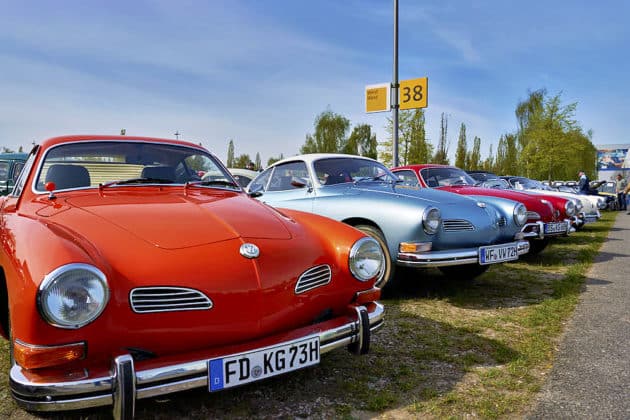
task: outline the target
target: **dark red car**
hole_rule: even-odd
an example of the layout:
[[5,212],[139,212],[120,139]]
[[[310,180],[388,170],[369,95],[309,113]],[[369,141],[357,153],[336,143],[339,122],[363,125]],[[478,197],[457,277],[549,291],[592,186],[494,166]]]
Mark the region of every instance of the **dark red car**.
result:
[[454,166],[433,164],[415,164],[395,168],[391,171],[399,176],[405,185],[412,187],[422,187],[435,188],[467,196],[477,195],[509,199],[523,203],[528,211],[528,220],[522,229],[524,236],[530,243],[530,253],[534,254],[543,250],[548,244],[551,237],[567,235],[571,230],[569,219],[575,214],[575,209],[572,201],[558,197],[548,196],[533,196],[526,193],[515,191],[480,187],[475,185],[476,181],[469,176],[466,172]]

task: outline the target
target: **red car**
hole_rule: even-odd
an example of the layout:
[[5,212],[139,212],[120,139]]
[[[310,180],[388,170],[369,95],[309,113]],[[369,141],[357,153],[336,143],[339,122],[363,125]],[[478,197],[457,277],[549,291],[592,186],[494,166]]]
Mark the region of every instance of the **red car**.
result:
[[435,188],[467,196],[476,195],[498,197],[513,200],[523,203],[528,211],[528,219],[522,230],[524,237],[530,241],[530,254],[540,253],[548,244],[551,237],[568,235],[570,228],[570,217],[576,213],[572,201],[557,197],[550,196],[541,197],[515,191],[480,187],[475,185],[477,183],[466,172],[454,166],[434,164],[417,164],[398,167],[391,170],[403,180],[403,184],[414,187],[424,187]]
[[[374,282],[385,260],[378,243],[356,229],[324,217],[296,211],[278,211],[246,195],[219,160],[201,146],[182,141],[124,136],[68,136],[49,139],[34,147],[11,194],[0,199],[0,324],[4,336],[11,341],[10,385],[14,399],[25,409],[40,411],[72,410],[112,404],[115,418],[133,417],[136,400],[203,386],[211,392],[259,380],[319,363],[320,355],[342,346],[359,355],[369,351],[370,334],[382,325],[384,313]],[[198,171],[222,173],[224,177],[203,182]]]

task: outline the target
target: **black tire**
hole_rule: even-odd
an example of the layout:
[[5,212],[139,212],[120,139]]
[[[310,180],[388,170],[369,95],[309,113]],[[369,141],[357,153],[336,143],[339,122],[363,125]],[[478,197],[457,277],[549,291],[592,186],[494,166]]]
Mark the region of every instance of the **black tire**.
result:
[[392,288],[395,275],[395,266],[392,262],[392,259],[387,246],[387,243],[381,230],[376,227],[369,225],[357,225],[355,228],[375,239],[379,244],[385,256],[385,265],[376,281],[375,285],[381,289],[385,287]]
[[547,239],[531,240],[529,241],[530,247],[529,251],[527,255],[536,255],[543,251],[549,244],[550,243],[550,239],[546,238]]
[[471,280],[486,272],[490,265],[468,264],[465,265],[453,266],[449,266],[439,267],[439,269],[442,273],[448,277],[455,279],[462,280]]

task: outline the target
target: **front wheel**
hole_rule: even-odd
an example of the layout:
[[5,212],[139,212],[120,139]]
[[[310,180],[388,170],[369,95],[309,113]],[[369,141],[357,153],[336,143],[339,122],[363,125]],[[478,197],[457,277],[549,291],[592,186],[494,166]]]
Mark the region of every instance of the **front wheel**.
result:
[[489,267],[489,265],[469,264],[454,266],[449,266],[439,267],[439,270],[445,275],[450,278],[466,280],[471,280],[484,273]]
[[388,249],[387,243],[381,230],[376,227],[369,225],[358,225],[354,227],[376,240],[380,246],[385,258],[385,263],[379,274],[375,283],[375,287],[384,288],[389,283],[389,288],[393,287],[393,279],[395,275],[395,267]]

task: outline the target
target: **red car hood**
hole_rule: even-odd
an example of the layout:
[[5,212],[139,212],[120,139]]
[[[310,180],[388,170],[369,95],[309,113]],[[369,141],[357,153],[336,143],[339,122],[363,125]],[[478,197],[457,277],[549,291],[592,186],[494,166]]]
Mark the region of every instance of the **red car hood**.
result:
[[496,189],[488,188],[465,186],[447,186],[436,188],[438,189],[464,195],[488,195],[517,201],[525,204],[528,211],[537,211],[542,217],[546,216],[551,217],[551,211],[548,207],[543,205],[540,199],[531,196],[520,192]]
[[269,209],[261,210],[261,203],[241,194],[227,193],[214,194],[171,192],[158,192],[149,196],[146,191],[140,194],[126,191],[101,195],[93,193],[71,197],[51,208],[43,209],[37,213],[41,216],[52,216],[59,213],[64,224],[79,231],[85,230],[78,226],[72,226],[81,222],[74,217],[63,217],[69,213],[63,210],[79,209],[95,216],[91,223],[100,223],[100,228],[104,228],[103,224],[112,224],[149,243],[154,246],[165,249],[174,249],[192,247],[224,241],[240,237],[276,239],[291,239],[291,234],[275,212]]

